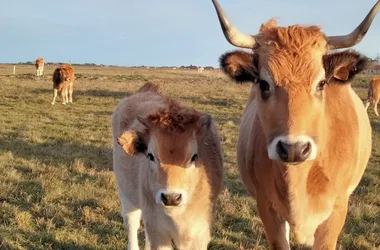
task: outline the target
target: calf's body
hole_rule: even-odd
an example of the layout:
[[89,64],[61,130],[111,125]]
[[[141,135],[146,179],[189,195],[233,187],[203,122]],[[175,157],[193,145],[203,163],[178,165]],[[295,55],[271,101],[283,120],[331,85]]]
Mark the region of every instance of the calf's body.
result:
[[365,107],[366,109],[367,110],[371,102],[374,106],[374,111],[377,117],[378,115],[379,117],[377,106],[380,99],[380,78],[372,78],[369,84],[368,91],[368,95],[366,105]]
[[113,165],[118,187],[118,194],[121,201],[123,218],[128,231],[128,249],[134,250],[138,249],[137,231],[139,227],[141,216],[144,222],[147,249],[171,249],[172,240],[179,249],[206,249],[210,238],[210,232],[215,202],[222,185],[222,156],[217,128],[209,115],[202,114],[184,105],[178,103],[161,95],[155,85],[147,83],[135,94],[121,100],[117,106],[112,119],[113,149]]
[[56,69],[53,74],[53,100],[51,104],[54,105],[58,94],[58,91],[61,91],[62,100],[62,104],[65,104],[69,102],[72,103],[73,86],[75,77],[74,74],[74,68],[70,65],[63,65],[56,68]]

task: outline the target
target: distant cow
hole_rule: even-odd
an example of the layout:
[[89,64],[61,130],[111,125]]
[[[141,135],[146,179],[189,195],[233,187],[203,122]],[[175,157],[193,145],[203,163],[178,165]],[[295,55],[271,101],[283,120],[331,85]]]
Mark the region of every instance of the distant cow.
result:
[[73,85],[75,77],[74,74],[74,68],[70,65],[63,65],[56,68],[56,69],[53,74],[53,100],[51,104],[54,105],[59,90],[60,91],[61,91],[62,100],[62,104],[65,104],[69,102],[72,103]]
[[42,76],[44,72],[44,59],[41,57],[39,57],[35,62],[36,71],[36,75],[38,76]]
[[202,73],[204,70],[204,68],[202,67],[198,67],[198,72]]
[[353,51],[345,51],[332,53],[328,51],[353,46],[359,42],[367,32],[380,6],[380,0],[374,7],[359,26],[351,34],[340,36],[326,36],[318,26],[307,26],[295,25],[287,27],[279,27],[274,19],[262,25],[257,35],[246,35],[233,26],[216,0],[213,1],[224,35],[229,42],[238,47],[251,49],[251,51],[232,51],[221,56],[220,63],[225,73],[237,82],[253,82],[240,126],[237,150],[238,165],[243,182],[250,195],[256,199],[259,215],[265,228],[269,249],[289,249],[289,232],[292,230],[298,243],[312,245],[314,250],[335,250],[338,237],[345,223],[349,198],[361,179],[371,154],[371,126],[362,102],[351,86],[352,79],[366,67],[367,61],[365,57]]
[[222,186],[222,173],[223,165],[220,141],[216,126],[210,115],[201,113],[160,94],[157,86],[148,82],[135,94],[120,101],[112,117],[113,151],[113,166],[118,188],[118,194],[122,204],[122,214],[128,233],[128,250],[139,250],[137,233],[142,215],[146,232],[146,245],[150,245],[150,249],[171,249],[172,240],[179,249],[206,250],[210,237],[210,231],[215,203]]
[[366,109],[367,110],[371,102],[372,103],[374,104],[374,109],[376,116],[379,116],[377,108],[378,103],[380,99],[380,78],[374,78],[370,81],[368,89],[368,95],[366,105],[365,107]]

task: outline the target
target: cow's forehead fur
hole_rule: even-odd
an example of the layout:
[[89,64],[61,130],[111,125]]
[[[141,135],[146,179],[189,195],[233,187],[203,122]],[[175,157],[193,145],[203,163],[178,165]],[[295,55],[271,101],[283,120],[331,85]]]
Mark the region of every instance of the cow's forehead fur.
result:
[[187,132],[179,133],[175,132],[171,134],[161,133],[155,135],[156,152],[157,156],[162,164],[177,165],[181,166],[185,164],[192,156],[191,154],[197,152],[192,152],[193,144],[196,144],[194,131],[185,131]]
[[323,69],[323,65],[322,61],[323,57],[327,52],[327,40],[324,34],[318,26],[312,26],[304,27],[299,25],[295,25],[287,27],[277,27],[276,20],[272,19],[262,25],[259,33],[256,37],[260,45],[255,51],[259,58],[259,70],[266,70],[270,72],[276,85],[286,85],[297,84],[310,85],[320,73]]

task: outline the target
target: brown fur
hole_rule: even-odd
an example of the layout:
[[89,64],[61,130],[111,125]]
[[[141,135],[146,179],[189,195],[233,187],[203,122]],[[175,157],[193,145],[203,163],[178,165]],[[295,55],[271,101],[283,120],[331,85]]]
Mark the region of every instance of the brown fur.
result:
[[53,74],[53,89],[54,93],[53,100],[52,104],[54,105],[57,95],[58,91],[61,91],[62,100],[62,104],[67,104],[65,103],[71,102],[72,104],[72,98],[74,79],[75,81],[74,68],[70,65],[64,65],[57,67]]
[[[156,85],[149,83],[143,86],[137,93],[120,101],[113,115],[112,122],[114,171],[117,181],[119,195],[122,205],[122,213],[128,232],[130,250],[138,249],[137,231],[142,213],[148,242],[150,249],[171,249],[171,239],[179,249],[206,249],[210,238],[210,231],[215,203],[222,186],[222,170],[223,166],[220,139],[215,125],[208,116],[162,95]],[[188,197],[187,203],[177,207],[168,208],[157,202],[157,194],[160,190],[183,190]],[[194,168],[188,168],[192,158],[196,159]]]
[[368,95],[366,105],[365,107],[366,109],[367,110],[371,102],[372,103],[374,104],[374,111],[377,116],[379,116],[377,108],[378,103],[380,100],[380,78],[372,78],[370,82],[368,88]]
[[40,58],[36,59],[35,64],[36,69],[37,73],[36,72],[37,76],[41,76],[43,75],[44,67],[44,59],[42,57],[38,57]]
[[[289,244],[286,238],[286,222],[290,225],[298,242],[313,245],[313,249],[335,249],[338,236],[344,224],[346,216],[349,196],[358,184],[362,176],[371,152],[371,129],[368,118],[359,98],[352,89],[349,83],[355,75],[365,68],[366,61],[360,54],[348,51],[327,55],[327,39],[317,26],[304,27],[297,25],[286,27],[278,27],[273,19],[260,28],[260,33],[256,36],[259,46],[253,53],[243,52],[228,53],[220,57],[221,65],[227,74],[238,81],[251,81],[257,83],[253,85],[241,122],[237,149],[239,170],[244,184],[250,194],[256,199],[260,217],[263,221],[270,249],[289,249]],[[268,146],[279,136],[298,138],[305,136],[314,142],[317,149],[315,157],[296,166],[270,159]],[[264,100],[261,88],[267,89],[268,84],[270,88]]]

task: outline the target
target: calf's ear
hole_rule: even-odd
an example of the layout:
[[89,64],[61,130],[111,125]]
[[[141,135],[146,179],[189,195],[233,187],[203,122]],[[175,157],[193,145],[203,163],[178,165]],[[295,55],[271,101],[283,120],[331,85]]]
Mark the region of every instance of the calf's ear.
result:
[[132,130],[128,130],[125,132],[120,136],[119,136],[117,140],[119,145],[123,148],[126,153],[130,156],[136,155],[138,153],[142,153],[146,151],[147,147],[146,142],[145,142],[143,133],[136,131]]
[[356,75],[364,70],[368,64],[368,59],[360,54],[354,51],[344,51],[339,53],[329,54],[324,56],[323,61],[324,66],[326,74],[326,78],[329,82],[342,83],[346,83],[351,82]]
[[228,76],[234,80],[239,83],[248,82],[256,82],[258,78],[259,74],[257,68],[258,62],[258,58],[256,54],[250,53],[244,51],[236,50],[237,51],[228,52],[222,55],[219,60],[220,61],[220,65],[223,70]]

